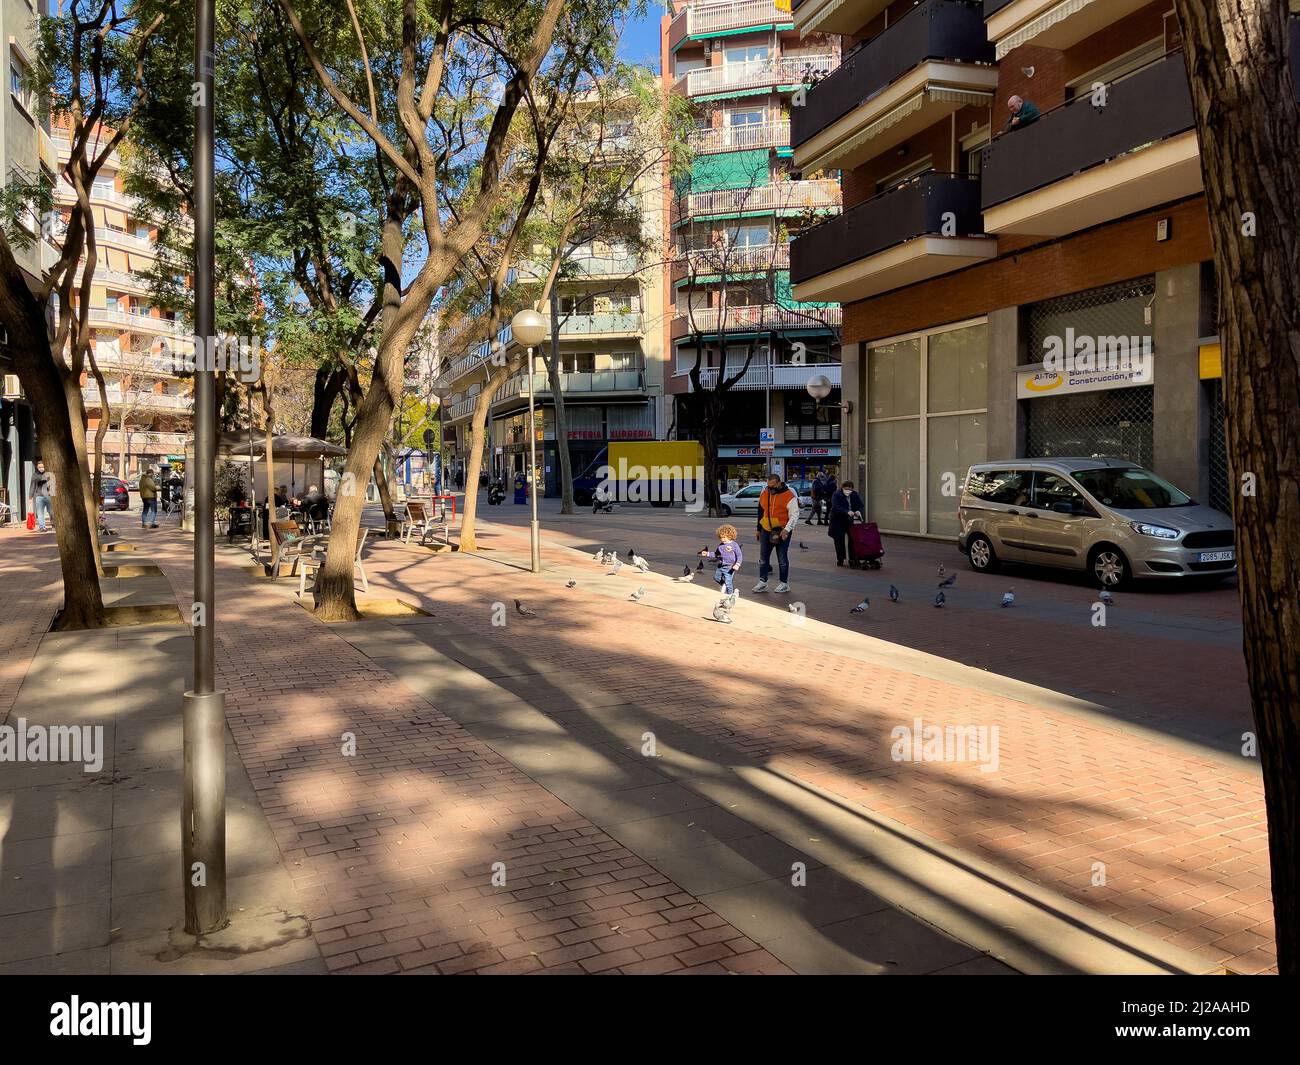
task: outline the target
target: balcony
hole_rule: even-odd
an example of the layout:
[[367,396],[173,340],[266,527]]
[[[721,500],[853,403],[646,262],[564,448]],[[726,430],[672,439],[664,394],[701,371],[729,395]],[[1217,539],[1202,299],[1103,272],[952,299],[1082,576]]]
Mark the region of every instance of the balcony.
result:
[[891,0],[835,0],[794,0],[793,9],[794,26],[802,36],[814,31],[847,35],[855,34],[874,19],[890,5]]
[[788,269],[790,261],[789,244],[782,243],[758,245],[723,245],[698,249],[686,249],[684,255],[690,271],[698,281],[708,276],[716,276],[720,278],[731,278],[744,273],[763,273],[775,269]]
[[1105,108],[1095,108],[1088,95],[1045,113],[1033,124],[995,139],[985,151],[982,178],[982,202],[986,232],[1059,236],[1198,193],[1202,186],[1192,104],[1180,51],[1159,60],[1110,85]]
[[726,308],[710,307],[697,308],[690,314],[679,314],[677,319],[685,324],[685,333],[717,334],[721,329],[728,333],[753,332],[763,330],[822,330],[842,324],[842,309],[838,307],[821,307],[793,308],[775,304],[757,305],[733,305]]
[[840,189],[837,181],[818,180],[814,181],[783,181],[750,188],[711,191],[689,194],[682,203],[684,217],[677,219],[680,224],[691,218],[728,217],[781,213],[795,213],[805,210],[838,211],[840,203]]
[[[599,370],[588,372],[565,372],[560,374],[561,390],[565,396],[598,393],[644,392],[644,373],[640,370]],[[502,387],[496,398],[497,402],[518,396],[527,396],[526,375],[520,374],[509,379]],[[551,390],[548,373],[539,371],[534,374],[536,395],[550,394]]]
[[[174,394],[128,390],[124,395],[118,386],[108,386],[107,393],[109,404],[114,407],[126,406],[135,410],[156,410],[174,412],[191,413],[193,397],[187,394]],[[89,406],[97,407],[101,401],[97,385],[89,385],[82,388],[83,401]]]
[[94,326],[113,326],[134,331],[147,332],[181,336],[188,335],[187,327],[181,322],[139,313],[99,308],[91,308],[89,312],[89,323]]
[[[128,426],[126,431],[129,454],[133,455],[153,453],[157,449],[171,454],[183,453],[191,438],[186,433],[156,432],[149,429]],[[108,429],[103,444],[105,452],[119,453],[121,449],[122,433],[117,429]],[[88,429],[86,436],[88,444],[93,451],[95,429]]]
[[[805,391],[808,382],[813,376],[824,375],[835,388],[841,385],[841,365],[837,363],[810,363],[802,365],[779,364],[774,365],[756,358],[732,387],[741,390],[787,389]],[[719,373],[719,367],[702,367],[700,375],[702,388],[710,390],[716,387]],[[736,372],[740,366],[728,368],[728,376]],[[694,391],[693,382],[689,389]]]
[[630,311],[610,311],[598,313],[562,315],[560,321],[560,337],[573,336],[593,337],[602,335],[625,336],[640,335],[643,331],[643,317],[640,312]]
[[979,181],[966,176],[930,172],[887,191],[806,232],[792,243],[791,275],[796,299],[805,300],[851,302],[946,273],[996,256],[996,239],[982,236]]
[[1013,49],[1027,43],[1056,50],[1064,50],[1148,5],[1150,0],[1086,0],[1081,4],[1076,0],[983,0],[983,15],[987,25],[988,39],[996,44],[996,58],[1000,60]]
[[718,127],[694,131],[689,135],[688,144],[692,152],[700,154],[769,147],[787,147],[790,143],[790,123],[788,119]]
[[991,46],[988,42],[980,8],[962,0],[926,0],[843,60],[839,68],[810,90],[804,106],[792,110],[792,137],[795,168],[807,172],[833,167],[846,169],[854,167],[906,141],[965,105],[989,106],[998,79]]
[[706,39],[711,36],[748,28],[755,29],[790,28],[793,24],[789,0],[725,0],[715,3],[692,4],[673,18],[669,28],[669,48],[674,51],[685,41]]
[[747,90],[764,91],[779,86],[796,86],[811,81],[813,75],[829,73],[835,66],[835,56],[828,54],[811,56],[784,56],[777,59],[728,64],[690,71],[677,80],[675,88],[683,88],[688,96],[733,95]]

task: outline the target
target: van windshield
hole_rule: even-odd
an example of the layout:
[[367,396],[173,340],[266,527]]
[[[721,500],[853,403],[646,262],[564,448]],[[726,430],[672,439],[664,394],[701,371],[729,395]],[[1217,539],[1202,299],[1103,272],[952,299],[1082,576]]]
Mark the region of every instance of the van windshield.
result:
[[1123,510],[1153,509],[1194,505],[1194,501],[1179,489],[1148,470],[1131,468],[1104,468],[1074,472],[1073,476],[1090,494],[1105,506]]

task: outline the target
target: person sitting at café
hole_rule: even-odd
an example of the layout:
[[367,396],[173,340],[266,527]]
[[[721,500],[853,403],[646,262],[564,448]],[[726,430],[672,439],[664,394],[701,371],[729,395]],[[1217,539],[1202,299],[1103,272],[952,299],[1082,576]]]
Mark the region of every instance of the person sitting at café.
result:
[[276,507],[286,507],[290,505],[290,499],[287,485],[281,485],[277,486],[274,496],[274,503]]
[[303,513],[308,520],[323,521],[328,515],[328,500],[325,494],[315,485],[310,485],[308,491],[301,499],[295,500],[295,504]]
[[1033,102],[1018,95],[1013,95],[1006,101],[1010,114],[1005,127],[1006,132],[1022,128],[1036,121],[1040,116],[1040,111]]

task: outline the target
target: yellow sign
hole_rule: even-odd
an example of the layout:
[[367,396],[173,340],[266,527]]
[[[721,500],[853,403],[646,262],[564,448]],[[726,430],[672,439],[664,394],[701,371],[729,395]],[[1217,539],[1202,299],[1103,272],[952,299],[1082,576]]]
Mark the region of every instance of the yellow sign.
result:
[[1223,374],[1221,344],[1216,342],[1203,344],[1199,347],[1199,376],[1202,380],[1221,378]]

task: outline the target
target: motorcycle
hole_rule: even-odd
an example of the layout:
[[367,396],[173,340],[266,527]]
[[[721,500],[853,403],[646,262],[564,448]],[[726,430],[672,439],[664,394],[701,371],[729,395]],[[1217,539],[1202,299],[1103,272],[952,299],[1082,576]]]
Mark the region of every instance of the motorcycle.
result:
[[487,501],[489,505],[499,505],[503,503],[506,495],[506,490],[504,482],[500,480],[496,480],[489,483]]

